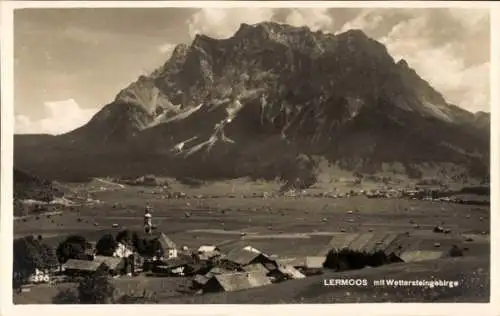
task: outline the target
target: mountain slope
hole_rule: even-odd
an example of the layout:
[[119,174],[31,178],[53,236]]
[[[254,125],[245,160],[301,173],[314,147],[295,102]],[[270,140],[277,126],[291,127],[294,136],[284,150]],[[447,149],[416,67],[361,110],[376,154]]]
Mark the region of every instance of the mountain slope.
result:
[[14,195],[14,199],[22,200],[27,199],[48,202],[52,201],[57,194],[57,190],[53,187],[51,182],[47,180],[22,171],[15,168],[13,173],[14,179],[13,178],[14,189],[13,191]]
[[[451,163],[465,167],[471,175],[482,177],[488,173],[489,149],[489,133],[482,118],[450,104],[404,61],[395,62],[382,44],[369,38],[357,29],[336,35],[311,32],[307,27],[299,28],[267,22],[254,25],[243,24],[231,38],[219,40],[198,34],[190,45],[178,45],[169,60],[149,76],[143,76],[120,92],[112,103],[107,105],[87,124],[70,133],[34,145],[26,138],[16,137],[16,163],[25,167],[40,169],[60,178],[63,174],[96,175],[152,172],[169,174],[177,177],[222,178],[241,176],[293,178],[303,172],[296,159],[300,155],[321,156],[348,169],[372,173],[384,163],[399,163],[413,170],[415,165]],[[41,154],[35,157],[22,154],[39,147]],[[66,171],[53,169],[63,164]]]

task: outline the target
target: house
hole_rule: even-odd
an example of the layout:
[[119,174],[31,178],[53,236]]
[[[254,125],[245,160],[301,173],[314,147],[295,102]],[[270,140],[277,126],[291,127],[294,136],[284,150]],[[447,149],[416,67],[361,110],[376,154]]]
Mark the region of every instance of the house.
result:
[[163,257],[166,259],[174,258],[178,257],[178,253],[176,244],[167,236],[163,233],[161,233],[158,239],[160,246],[160,247],[163,252]]
[[301,279],[306,277],[305,275],[295,268],[293,266],[289,265],[278,264],[278,268],[272,271],[267,275],[271,277],[273,281],[278,282],[279,282],[291,279]]
[[192,282],[192,288],[197,289],[201,289],[212,277],[216,275],[229,274],[233,273],[233,271],[227,270],[223,268],[218,267],[214,267],[211,269],[205,274],[204,275],[199,273],[200,274],[195,275]]
[[260,273],[264,275],[266,275],[270,272],[263,264],[259,263],[254,263],[256,264],[252,264],[242,267],[242,268],[244,272],[253,273]]
[[203,275],[199,274],[195,276],[192,281],[192,288],[197,290],[200,289],[201,289],[209,282],[210,278],[205,275]]
[[215,275],[206,282],[203,287],[203,292],[220,292],[225,291],[225,292],[242,290],[271,284],[271,281],[264,275],[260,273],[254,273],[239,272],[235,273]]
[[96,254],[96,249],[94,248],[89,244],[84,250],[82,254],[80,254],[78,258],[85,260],[93,260],[93,259]]
[[196,259],[199,260],[207,261],[211,259],[220,255],[220,249],[215,246],[200,246],[197,251],[195,255]]
[[326,259],[326,256],[309,256],[301,258],[297,258],[290,262],[283,265],[288,265],[299,270],[302,274],[307,275],[321,274],[323,270],[323,265]]
[[233,273],[233,271],[220,267],[214,267],[208,271],[205,275],[206,276],[210,278],[211,277],[214,275],[218,275],[223,274]]
[[283,257],[276,260],[277,265],[289,265],[293,267],[297,267],[300,263],[304,261],[304,258],[283,258]]
[[105,264],[108,268],[111,275],[118,275],[124,273],[126,266],[125,262],[125,258],[119,257],[99,256],[95,256],[93,261],[98,262]]
[[160,260],[154,263],[151,271],[155,273],[163,273],[171,275],[183,275],[191,273],[191,270],[189,266],[189,262],[187,260],[179,258],[173,258],[166,260]]
[[221,259],[221,262],[225,268],[229,268],[231,270],[235,270],[248,265],[256,263],[265,264],[275,264],[275,261],[270,258],[266,255],[260,252],[256,252],[240,248],[236,248],[229,252],[225,257]]
[[124,244],[120,243],[119,242],[113,254],[113,257],[126,258],[131,257],[129,256],[133,255],[133,250],[128,247]]
[[98,261],[70,259],[62,266],[66,275],[75,276],[82,276],[91,274],[98,270],[105,263]]
[[200,261],[209,261],[216,258],[220,256],[220,253],[216,252],[207,252],[203,253],[199,253],[194,255],[195,260]]
[[216,252],[220,251],[220,250],[217,246],[211,245],[203,245],[199,247],[197,251],[199,253]]
[[249,251],[257,253],[263,253],[263,252],[251,246],[246,246],[242,249]]
[[326,258],[327,257],[321,256],[307,256],[305,259],[305,263],[304,267],[310,269],[322,269],[323,267],[323,263],[325,262]]

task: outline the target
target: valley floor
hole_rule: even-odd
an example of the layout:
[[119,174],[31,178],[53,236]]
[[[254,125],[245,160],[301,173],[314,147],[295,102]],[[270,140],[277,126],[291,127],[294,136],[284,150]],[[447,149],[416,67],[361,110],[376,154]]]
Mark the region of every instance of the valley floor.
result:
[[[341,275],[375,280],[384,278],[457,280],[461,285],[457,288],[428,289],[416,288],[349,288],[325,287],[322,280],[336,277],[341,274],[327,272],[323,275],[243,291],[195,296],[181,296],[173,290],[183,281],[170,278],[115,279],[119,288],[146,288],[155,292],[162,303],[313,303],[425,301],[451,302],[456,301],[483,302],[489,298],[490,206],[459,205],[440,202],[399,199],[371,199],[361,196],[337,199],[310,197],[289,198],[285,197],[264,198],[221,195],[217,198],[205,198],[189,191],[186,198],[168,199],[156,188],[126,186],[107,190],[95,190],[92,196],[101,203],[65,209],[61,214],[44,215],[16,220],[14,226],[15,238],[31,234],[42,235],[47,242],[55,246],[69,234],[79,234],[95,242],[105,233],[116,233],[125,228],[141,231],[143,210],[146,204],[153,205],[153,224],[157,225],[157,231],[165,232],[179,247],[183,245],[194,248],[204,245],[216,244],[225,249],[248,245],[279,257],[317,256],[323,252],[334,235],[341,233],[365,233],[408,232],[420,240],[418,250],[436,250],[436,242],[443,251],[456,244],[465,247],[465,257],[404,264],[395,264],[382,267],[345,272]],[[49,303],[58,290],[45,285],[37,285],[28,293],[14,294],[14,301],[19,304],[38,303]],[[431,230],[436,224],[452,229],[452,234],[436,234]]]

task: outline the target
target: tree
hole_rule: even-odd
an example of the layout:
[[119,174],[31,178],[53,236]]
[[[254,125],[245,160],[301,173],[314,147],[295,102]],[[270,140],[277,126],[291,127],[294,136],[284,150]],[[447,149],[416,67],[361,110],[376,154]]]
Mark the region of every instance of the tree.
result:
[[111,303],[113,300],[114,291],[115,291],[113,284],[110,282],[108,268],[104,265],[97,270],[92,274],[84,278],[79,282],[78,289],[78,296],[80,304],[104,304]]
[[106,234],[100,238],[96,245],[96,253],[99,255],[108,256],[112,256],[117,247],[118,244],[114,237],[110,234]]
[[20,287],[35,271],[37,269],[43,270],[52,268],[57,266],[57,262],[52,248],[47,245],[42,243],[41,239],[36,239],[32,236],[27,236],[13,241],[13,281],[14,288]]
[[117,234],[116,239],[117,242],[120,243],[127,245],[136,245],[139,239],[138,235],[136,232],[129,230],[125,229]]
[[74,235],[69,237],[58,245],[56,252],[57,258],[60,264],[64,263],[69,259],[82,259],[85,255],[85,250],[89,248],[89,244],[83,236]]
[[33,244],[34,240],[31,236],[18,239],[14,240],[13,245],[13,288],[19,289],[35,271],[36,267],[41,265],[41,256],[36,250]]
[[43,269],[53,269],[57,268],[58,264],[58,260],[55,252],[54,249],[46,244],[42,243],[41,246],[41,253],[43,261]]

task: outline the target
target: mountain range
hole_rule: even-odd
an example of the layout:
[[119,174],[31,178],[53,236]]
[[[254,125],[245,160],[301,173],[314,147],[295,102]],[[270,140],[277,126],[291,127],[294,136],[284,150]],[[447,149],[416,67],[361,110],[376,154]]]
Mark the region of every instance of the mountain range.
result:
[[360,30],[351,30],[336,35],[272,22],[264,22],[253,25],[243,24],[231,38],[217,39],[198,34],[191,43],[177,45],[170,58],[151,74],[142,76],[119,92],[114,100],[105,106],[86,124],[64,135],[15,135],[15,166],[53,179],[72,180],[95,176],[119,176],[152,173],[180,178],[223,179],[246,176],[257,178],[290,180],[307,177],[317,171],[318,158],[333,165],[360,173],[374,173],[389,163],[413,177],[421,177],[422,170],[430,166],[451,166],[471,177],[485,177],[489,174],[490,116],[484,112],[472,113],[450,103],[403,60],[394,61],[384,45],[370,38]]

